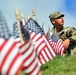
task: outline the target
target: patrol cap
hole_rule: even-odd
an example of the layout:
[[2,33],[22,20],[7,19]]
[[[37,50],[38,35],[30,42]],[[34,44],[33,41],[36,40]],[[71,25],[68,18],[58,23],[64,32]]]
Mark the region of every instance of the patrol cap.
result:
[[56,19],[60,17],[64,17],[64,14],[62,14],[58,11],[56,12],[55,12],[49,15],[50,20],[52,20]]

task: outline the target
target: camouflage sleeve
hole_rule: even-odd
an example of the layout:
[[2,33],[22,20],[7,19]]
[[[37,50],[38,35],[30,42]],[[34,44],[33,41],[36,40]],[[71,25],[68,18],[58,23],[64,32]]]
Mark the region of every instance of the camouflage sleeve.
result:
[[76,29],[74,28],[70,28],[70,38],[68,38],[72,41],[70,42],[75,42],[76,44]]

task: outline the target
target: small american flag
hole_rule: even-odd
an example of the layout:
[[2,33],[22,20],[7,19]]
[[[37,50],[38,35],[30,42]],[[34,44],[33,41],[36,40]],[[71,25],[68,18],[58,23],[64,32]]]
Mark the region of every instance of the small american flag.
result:
[[[13,33],[16,41],[16,45],[17,43],[20,49],[20,52],[23,58],[24,62],[24,66],[22,70],[27,74],[25,75],[40,75],[40,70],[37,60],[35,52],[30,38],[29,32],[25,30],[21,22],[20,26],[21,24],[21,28],[23,39],[25,42],[25,43],[21,45],[20,40],[20,35],[19,35],[17,23],[16,22],[13,26],[13,30],[14,28]],[[17,39],[18,39],[18,40],[17,41]],[[19,44],[20,44],[20,45],[19,46]]]
[[53,48],[57,54],[58,55],[63,55],[64,53],[64,49],[63,45],[61,41],[55,31],[52,38],[53,39],[49,39],[50,44]]
[[16,45],[13,37],[11,37],[11,38],[7,40],[1,37],[0,38],[0,65],[1,63],[0,69],[1,75],[17,75],[22,68],[23,66],[23,60],[21,56],[21,52],[20,54],[19,49]]
[[36,51],[38,58],[38,62],[40,66],[43,64],[44,64],[56,56],[56,54],[49,42],[49,41],[45,35],[44,32],[37,22],[35,21],[31,18],[30,21],[29,19],[25,26],[25,29],[30,32],[31,38],[34,43],[34,47]]
[[[8,28],[7,23],[6,24],[4,16],[1,16],[0,14],[0,75],[18,75],[19,71],[22,69],[23,65],[23,60],[21,56],[21,52],[20,54],[19,49],[16,45],[14,39],[11,35]],[[1,15],[1,11],[0,13]]]
[[58,42],[54,42],[51,40],[49,40],[50,44],[55,51],[57,55],[62,55],[63,57],[64,52],[64,48],[62,43],[61,40],[56,41]]

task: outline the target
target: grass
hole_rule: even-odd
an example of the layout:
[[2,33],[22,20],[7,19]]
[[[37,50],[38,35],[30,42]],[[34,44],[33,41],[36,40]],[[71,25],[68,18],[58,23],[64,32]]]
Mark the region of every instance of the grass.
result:
[[64,57],[58,56],[54,58],[48,62],[44,65],[43,64],[40,68],[41,70],[41,74],[44,75],[76,75],[76,56],[70,56]]
[[[41,75],[76,75],[76,56],[68,56],[66,57],[58,56],[54,58],[45,64],[40,67],[41,73]],[[24,75],[22,71],[19,75]]]

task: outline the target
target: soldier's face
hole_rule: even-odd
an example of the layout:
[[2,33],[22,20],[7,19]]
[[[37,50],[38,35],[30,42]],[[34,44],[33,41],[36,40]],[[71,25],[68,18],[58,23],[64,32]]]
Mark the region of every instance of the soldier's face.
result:
[[64,26],[62,25],[64,25],[64,21],[63,17],[60,17],[54,20],[54,25]]

